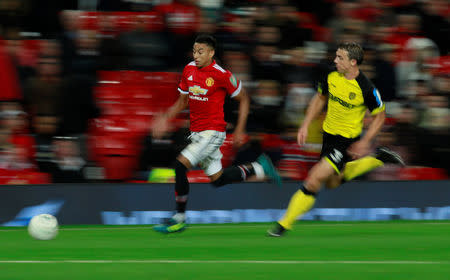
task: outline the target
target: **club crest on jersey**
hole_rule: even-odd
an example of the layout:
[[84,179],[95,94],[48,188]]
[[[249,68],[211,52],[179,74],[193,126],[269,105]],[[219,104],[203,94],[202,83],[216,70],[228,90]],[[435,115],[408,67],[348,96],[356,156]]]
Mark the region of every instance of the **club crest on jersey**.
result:
[[352,100],[356,97],[356,93],[352,92],[350,92],[349,95],[349,99]]
[[207,89],[204,89],[197,85],[189,87],[189,92],[193,93],[192,94],[196,96],[199,95],[206,95],[208,91]]
[[214,85],[214,79],[210,77],[206,79],[206,82],[205,82],[208,87],[210,87]]

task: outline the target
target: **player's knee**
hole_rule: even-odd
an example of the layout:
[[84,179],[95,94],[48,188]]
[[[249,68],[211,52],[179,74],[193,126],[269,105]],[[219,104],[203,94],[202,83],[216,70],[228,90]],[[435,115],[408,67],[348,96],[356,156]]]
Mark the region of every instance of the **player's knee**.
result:
[[181,175],[179,174],[185,174],[187,170],[186,166],[179,161],[177,159],[175,162],[175,174]]
[[322,182],[316,178],[312,177],[307,177],[307,178],[304,183],[305,188],[309,191],[312,192],[317,193],[319,192],[321,188]]
[[325,188],[332,189],[336,188],[342,184],[342,176],[338,175],[335,175],[328,179],[325,185],[327,187]]
[[331,180],[326,182],[325,187],[329,189],[333,189],[338,187],[339,185],[340,187],[341,181],[342,180],[334,179],[336,180]]

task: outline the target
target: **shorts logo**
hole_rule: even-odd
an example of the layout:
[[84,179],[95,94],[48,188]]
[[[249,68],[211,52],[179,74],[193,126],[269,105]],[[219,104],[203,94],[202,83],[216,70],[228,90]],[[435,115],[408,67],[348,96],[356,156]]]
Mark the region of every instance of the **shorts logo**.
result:
[[349,99],[352,100],[356,97],[356,93],[352,92],[350,92],[349,95]]
[[196,96],[197,95],[206,95],[208,91],[208,90],[202,88],[197,85],[190,87],[189,88],[189,92],[193,93],[192,94]]
[[330,153],[330,156],[333,161],[333,162],[338,163],[342,160],[343,156],[341,152],[336,149],[335,150],[334,148],[332,153]]
[[214,85],[214,79],[210,77],[206,79],[206,84],[209,88],[210,87]]

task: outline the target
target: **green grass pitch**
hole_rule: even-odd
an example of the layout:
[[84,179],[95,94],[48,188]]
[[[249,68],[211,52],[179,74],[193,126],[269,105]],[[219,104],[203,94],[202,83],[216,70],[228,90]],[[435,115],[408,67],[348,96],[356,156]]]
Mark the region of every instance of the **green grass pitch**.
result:
[[268,238],[265,233],[270,224],[191,225],[184,233],[165,235],[154,232],[150,226],[62,226],[56,240],[46,241],[33,240],[24,228],[0,228],[0,279],[15,280],[32,279],[36,280],[67,279],[99,280],[130,279],[272,279],[324,279],[328,280],[351,279],[392,279],[399,280],[450,279],[450,221],[421,222],[394,221],[386,222],[339,223],[335,222],[298,222],[295,229],[283,238]]

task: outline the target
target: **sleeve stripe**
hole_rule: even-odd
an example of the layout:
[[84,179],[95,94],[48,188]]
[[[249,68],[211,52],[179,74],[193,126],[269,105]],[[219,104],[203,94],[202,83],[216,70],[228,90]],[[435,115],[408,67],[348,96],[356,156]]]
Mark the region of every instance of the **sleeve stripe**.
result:
[[239,86],[238,87],[231,95],[232,98],[238,95],[240,92],[242,88],[242,82],[239,82]]
[[373,93],[377,102],[378,106],[378,107],[382,107],[383,106],[383,102],[382,101],[379,93],[377,89],[375,87],[373,90]]
[[188,91],[184,91],[179,88],[178,87],[178,91],[182,94],[189,94],[189,92]]
[[216,64],[212,66],[214,67],[214,68],[222,72],[222,73],[226,73],[226,72],[223,68]]

